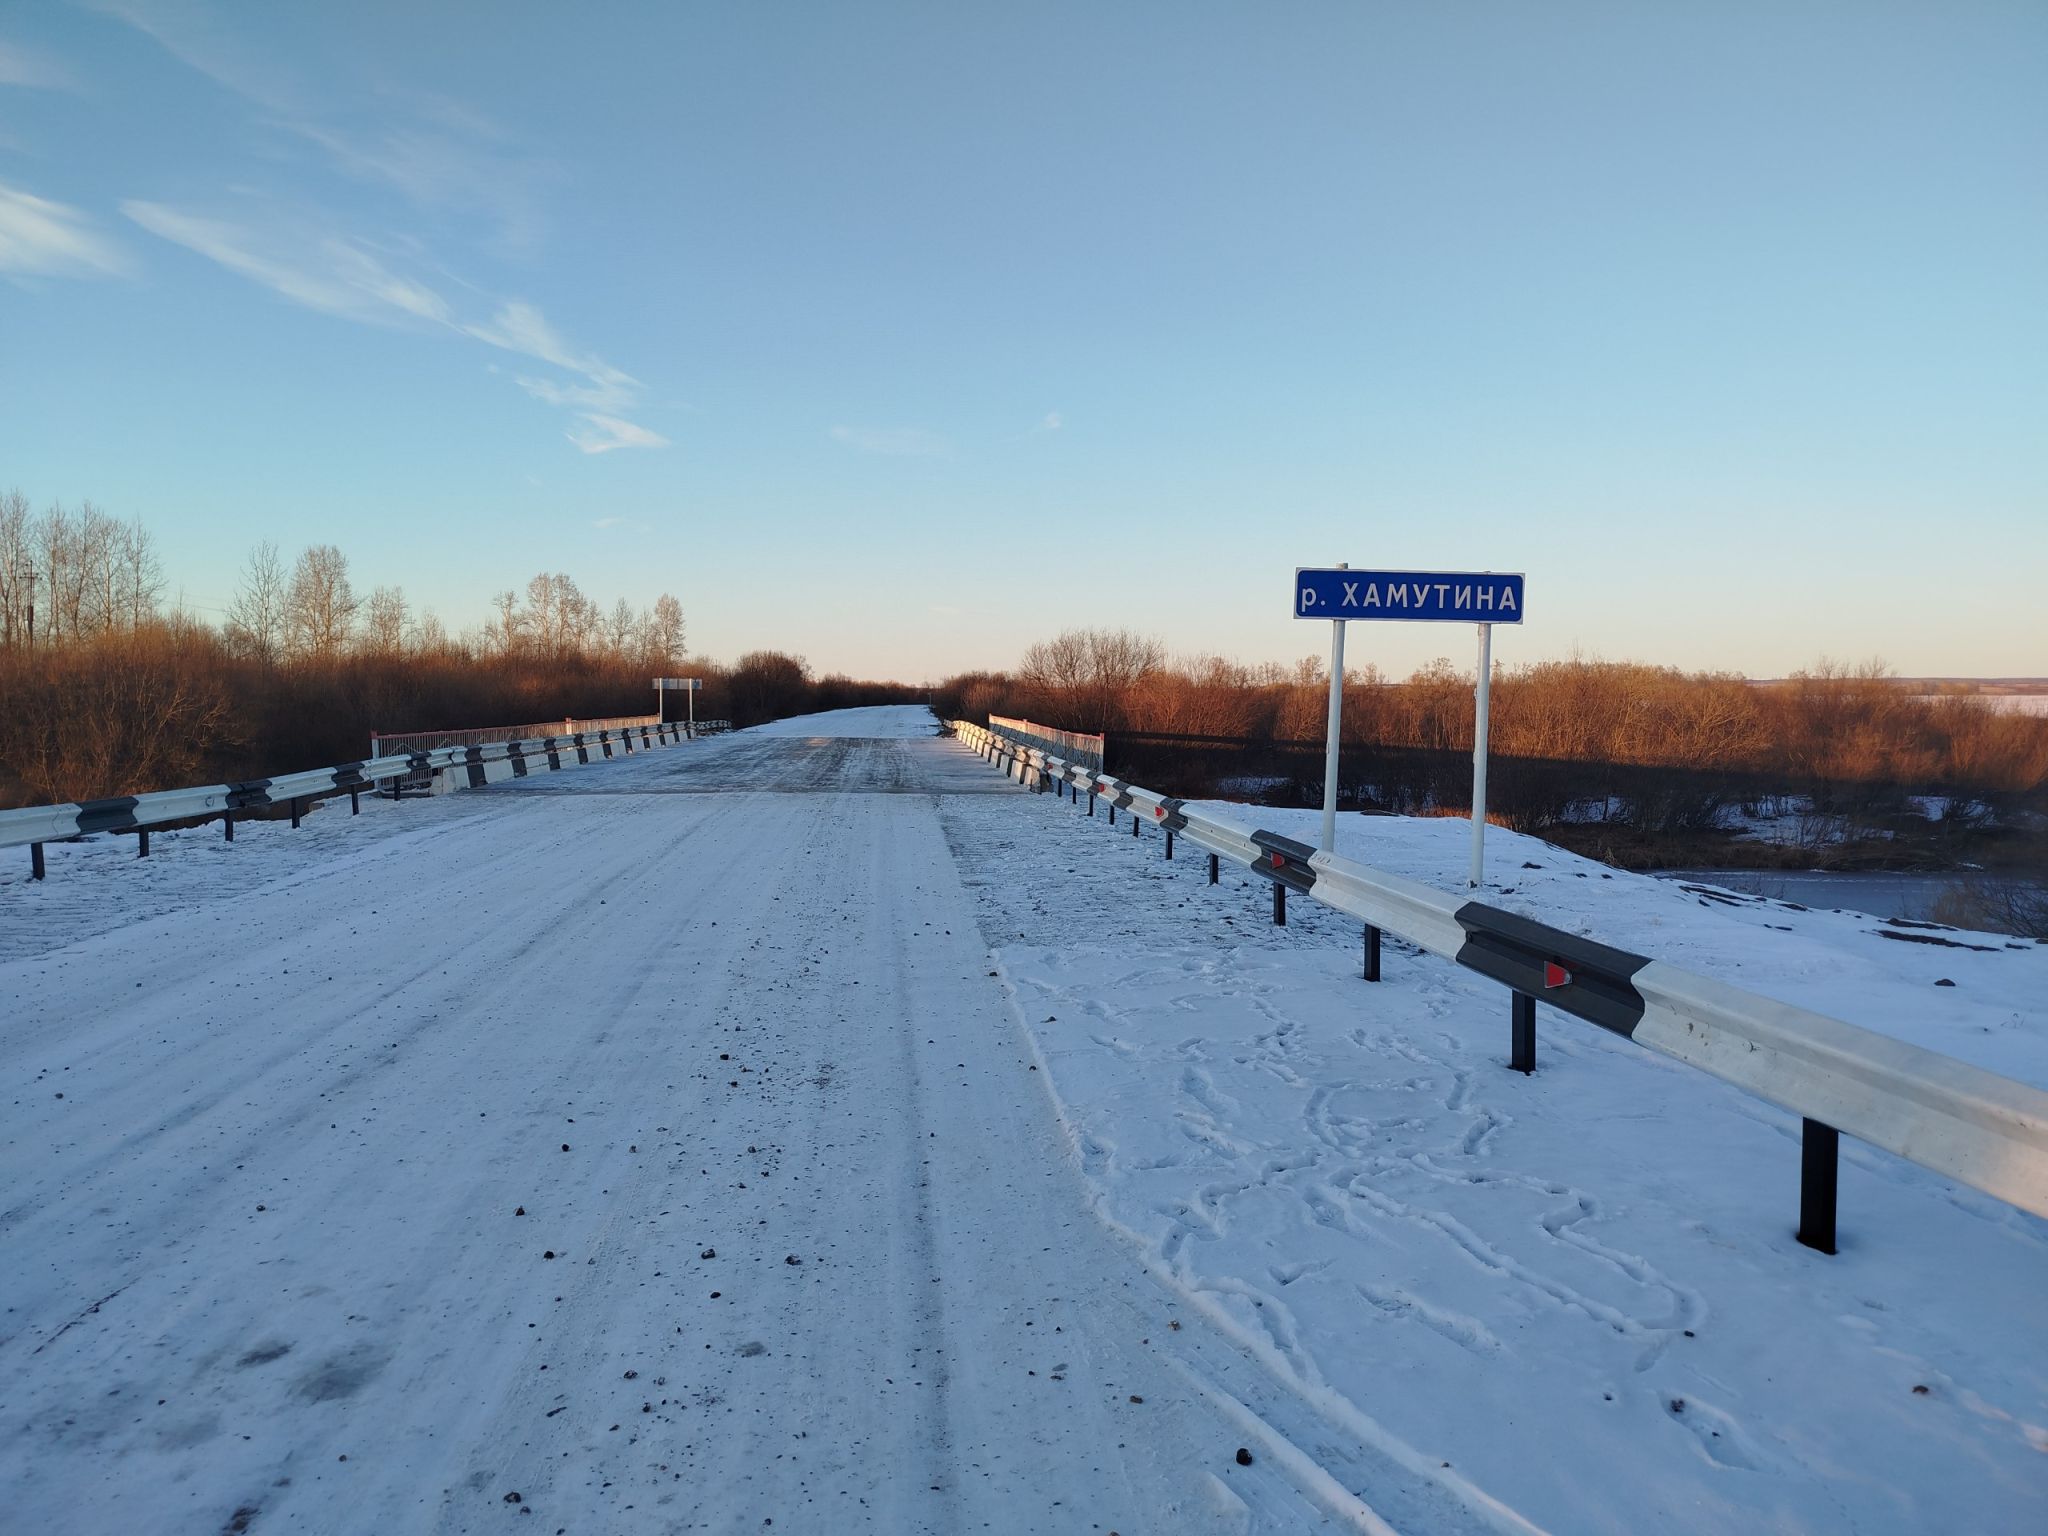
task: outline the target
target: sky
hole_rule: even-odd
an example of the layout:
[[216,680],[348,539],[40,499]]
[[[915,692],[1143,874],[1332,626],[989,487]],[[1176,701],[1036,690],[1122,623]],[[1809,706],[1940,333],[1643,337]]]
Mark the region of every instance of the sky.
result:
[[[2017,3],[1409,4],[380,4],[324,6],[28,0],[0,5],[0,487],[142,519],[161,546],[174,595],[217,619],[255,542],[339,544],[361,589],[393,583],[459,630],[538,570],[565,571],[603,602],[676,594],[703,655],[782,647],[826,670],[918,680],[1014,663],[1026,645],[1074,624],[1134,627],[1181,653],[1283,661],[1328,651],[1328,628],[1290,617],[1296,566],[1526,573],[1527,621],[1494,637],[1503,664],[1575,654],[1776,676],[1824,658],[1882,658],[1907,675],[2048,675],[2048,5]],[[1471,666],[1467,626],[1352,625],[1347,659],[1398,674],[1441,654]]]

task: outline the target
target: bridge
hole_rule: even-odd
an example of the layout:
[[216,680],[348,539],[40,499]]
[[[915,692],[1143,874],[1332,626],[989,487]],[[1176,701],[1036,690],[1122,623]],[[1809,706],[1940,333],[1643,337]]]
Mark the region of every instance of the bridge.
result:
[[[2017,1528],[2048,1490],[2047,1351],[2036,1312],[2048,1224],[1892,1157],[1851,1156],[1841,1258],[1800,1249],[1778,1199],[1797,1120],[1593,1029],[1546,1036],[1545,1072],[1505,1071],[1496,992],[1417,948],[1390,943],[1386,985],[1357,988],[1357,924],[1306,903],[1276,929],[1257,881],[1208,885],[1199,863],[1002,776],[920,710],[872,709],[801,720],[442,796],[218,835],[162,834],[148,864],[65,847],[49,881],[0,888],[0,1060],[9,1100],[0,1146],[0,1523],[26,1530],[1522,1531],[1632,1528],[1660,1507],[1671,1529],[1725,1529],[1768,1516],[1850,1529]],[[1696,958],[1739,930],[1750,971],[1796,991],[1817,954],[1838,995],[1910,978],[1958,1039],[1979,1019],[2037,1035],[2041,953],[1863,943],[1869,925],[1667,895]],[[1597,869],[1553,850],[1518,878],[1605,900]],[[2024,1042],[1985,1063],[2042,1082],[2043,1047]],[[1836,1456],[1867,1469],[1856,1489],[1814,1469]]]

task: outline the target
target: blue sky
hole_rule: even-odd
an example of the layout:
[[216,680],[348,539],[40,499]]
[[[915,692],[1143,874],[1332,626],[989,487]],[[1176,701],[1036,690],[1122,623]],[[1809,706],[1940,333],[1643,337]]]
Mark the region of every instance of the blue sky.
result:
[[[1821,657],[1882,657],[1909,674],[2048,674],[2048,6],[2018,4],[676,5],[221,6],[51,2],[0,7],[0,485],[144,519],[194,608],[223,609],[252,542],[340,544],[361,587],[396,582],[458,629],[538,569],[565,570],[604,601],[676,593],[706,654],[782,645],[829,669],[917,678],[1013,661],[1024,645],[1071,623],[1131,624],[1181,650],[1280,660],[1326,649],[1327,631],[1287,616],[1296,564],[1526,571],[1530,619],[1495,643],[1503,662],[1577,652],[1776,675]],[[1399,673],[1439,653],[1469,666],[1469,630],[1385,624],[1352,631],[1349,656]]]

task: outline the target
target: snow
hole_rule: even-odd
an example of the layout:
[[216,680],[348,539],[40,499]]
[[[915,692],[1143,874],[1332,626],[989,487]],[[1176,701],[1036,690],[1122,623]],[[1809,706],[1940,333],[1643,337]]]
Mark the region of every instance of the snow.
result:
[[[1541,1009],[1537,1074],[1507,1071],[1508,1000],[1499,987],[1389,941],[1378,986],[1360,981],[1357,926],[1299,897],[1273,929],[1266,882],[1230,871],[1210,889],[1198,850],[1164,863],[1161,841],[1041,796],[1022,816],[996,801],[963,801],[950,812],[956,842],[1002,872],[978,888],[1004,970],[1030,1023],[1097,1208],[1162,1281],[1180,1290],[1340,1430],[1431,1468],[1484,1519],[1482,1495],[1546,1531],[2036,1530],[2048,1487],[2048,1333],[2040,1319],[2048,1224],[1845,1141],[1840,1256],[1825,1259],[1795,1244],[1799,1126],[1794,1118],[1594,1028]],[[1497,828],[1488,832],[1490,901],[2048,1086],[2048,948],[1991,935],[1936,933],[1631,877]],[[1339,851],[1452,890],[1467,858],[1467,822],[1343,816]],[[1318,814],[1206,803],[1201,810],[1314,842]],[[1963,950],[1883,938],[1886,930],[1982,946]]]
[[748,734],[769,738],[814,737],[897,739],[931,737],[938,731],[938,722],[924,706],[896,706],[862,707],[791,717],[753,728]]
[[[10,1530],[491,1530],[527,1509],[540,1530],[952,1531],[967,1528],[1358,1528],[1297,1487],[1255,1405],[1273,1384],[1150,1279],[1092,1218],[943,836],[939,801],[1015,795],[956,745],[916,738],[914,710],[879,740],[744,733],[349,819],[245,827],[233,849],[171,840],[150,860],[68,858],[50,871],[68,905],[35,908],[4,892],[11,958],[0,965],[6,1266],[0,1292],[0,1503]],[[1358,1453],[1351,1481],[1384,1482],[1431,1518],[1441,1496]],[[120,919],[138,876],[155,882],[148,913]],[[74,939],[69,920],[98,902],[102,932]],[[211,885],[228,865],[262,861],[267,874]]]
[[[1389,940],[1379,986],[1359,981],[1357,927],[1300,897],[1276,930],[1264,881],[1236,872],[1209,888],[1199,853],[1016,787],[904,708],[813,717],[462,794],[276,823],[163,835],[145,864],[126,838],[53,846],[47,883],[0,874],[0,1233],[0,1509],[25,1530],[248,1529],[456,1531],[517,1524],[544,1530],[1042,1531],[2036,1531],[2048,1486],[2048,1224],[1846,1142],[1839,1257],[1794,1245],[1797,1124],[1695,1072],[1544,1010],[1534,1077],[1508,1073],[1501,989]],[[2044,1084],[2048,948],[1925,929],[1968,950],[1885,939],[1883,923],[1626,876],[1494,830],[1487,899]],[[1344,816],[1342,851],[1441,885],[1464,868],[1464,823]],[[1314,814],[1216,806],[1246,823],[1313,839]]]

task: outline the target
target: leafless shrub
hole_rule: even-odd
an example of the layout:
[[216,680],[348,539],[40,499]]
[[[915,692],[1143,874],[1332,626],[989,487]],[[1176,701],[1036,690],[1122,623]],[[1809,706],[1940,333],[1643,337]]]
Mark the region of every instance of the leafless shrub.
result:
[[1932,904],[1933,919],[1960,928],[2000,933],[2048,941],[2048,880],[2036,879],[2027,880],[1972,877],[1959,882]]

